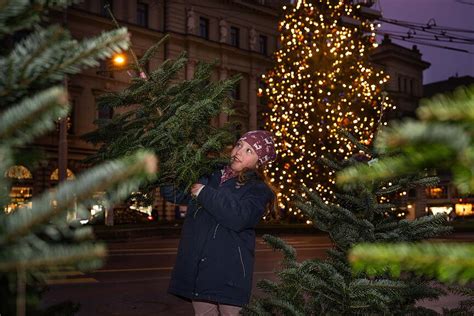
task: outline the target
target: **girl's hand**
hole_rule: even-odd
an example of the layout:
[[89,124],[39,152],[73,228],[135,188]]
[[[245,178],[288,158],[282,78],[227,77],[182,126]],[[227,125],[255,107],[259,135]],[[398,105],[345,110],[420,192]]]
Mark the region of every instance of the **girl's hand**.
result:
[[191,195],[194,197],[196,197],[199,193],[202,187],[204,187],[204,185],[199,183],[196,183],[191,186]]

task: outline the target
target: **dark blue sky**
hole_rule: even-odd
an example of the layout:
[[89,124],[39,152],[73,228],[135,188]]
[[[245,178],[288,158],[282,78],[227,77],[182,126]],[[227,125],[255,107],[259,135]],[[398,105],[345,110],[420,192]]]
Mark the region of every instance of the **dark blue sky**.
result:
[[[382,10],[383,17],[388,18],[413,22],[426,23],[432,18],[434,18],[438,26],[446,26],[472,30],[474,32],[474,0],[379,0],[375,7]],[[419,49],[423,55],[422,59],[432,64],[424,73],[424,83],[429,83],[444,80],[457,73],[460,76],[469,75],[474,77],[474,45],[458,45],[457,47],[469,50],[470,54],[425,46],[417,44]],[[390,30],[407,31],[407,29],[401,29],[389,24],[383,23],[379,30]],[[393,40],[397,44],[411,48],[413,44],[402,41]],[[474,33],[464,35],[474,39]],[[452,43],[439,43],[439,44],[452,46]],[[460,3],[462,2],[471,3],[471,5]]]

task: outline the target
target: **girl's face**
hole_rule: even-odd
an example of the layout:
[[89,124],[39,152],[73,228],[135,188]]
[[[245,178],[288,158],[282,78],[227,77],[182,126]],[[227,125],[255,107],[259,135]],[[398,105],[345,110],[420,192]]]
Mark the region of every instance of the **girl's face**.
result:
[[243,141],[238,141],[236,145],[233,149],[231,153],[231,164],[230,166],[233,171],[239,172],[246,168],[249,169],[255,169],[257,166],[258,156],[254,149],[247,142]]

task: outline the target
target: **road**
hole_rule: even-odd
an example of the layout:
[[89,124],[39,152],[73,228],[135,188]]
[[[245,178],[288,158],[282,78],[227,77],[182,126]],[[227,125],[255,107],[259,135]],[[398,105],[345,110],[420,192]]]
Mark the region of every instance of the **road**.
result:
[[[157,237],[137,239],[125,242],[108,242],[109,254],[104,267],[96,271],[85,274],[79,271],[67,272],[49,280],[48,290],[43,297],[43,305],[48,306],[52,304],[68,301],[80,303],[81,307],[80,311],[77,315],[91,316],[96,315],[106,316],[111,315],[132,316],[145,315],[193,315],[192,305],[166,293],[172,266],[176,258],[178,239]],[[280,236],[297,250],[299,260],[325,257],[325,250],[331,246],[330,240],[325,236]],[[259,294],[254,284],[260,279],[264,278],[275,279],[273,271],[278,268],[282,255],[268,247],[259,237],[257,241],[253,294]],[[450,241],[472,241],[474,236],[470,235],[464,235],[460,237],[453,236]],[[444,306],[454,300],[451,296],[439,303]]]
[[[176,258],[178,239],[148,238],[143,238],[131,241],[108,243],[109,255],[103,268],[93,272],[85,274],[78,271],[67,272],[57,276],[48,281],[49,285],[48,290],[43,297],[43,304],[47,306],[53,304],[70,300],[81,304],[81,309],[77,315],[131,315],[193,315],[193,310],[190,304],[166,293],[172,267]],[[324,236],[280,236],[288,243],[297,249],[298,259],[323,258],[326,250],[331,246],[330,240]],[[258,279],[267,278],[273,279],[273,271],[278,268],[282,255],[274,251],[264,243],[262,239],[258,237],[257,242],[254,281],[254,293],[258,293],[255,286]]]

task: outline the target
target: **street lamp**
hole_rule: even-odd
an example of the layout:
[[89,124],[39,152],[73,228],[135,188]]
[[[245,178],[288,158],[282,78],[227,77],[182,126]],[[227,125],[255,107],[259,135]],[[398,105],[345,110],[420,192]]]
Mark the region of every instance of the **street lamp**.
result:
[[118,54],[113,57],[112,61],[115,66],[119,67],[124,65],[126,61],[126,58],[124,54]]

